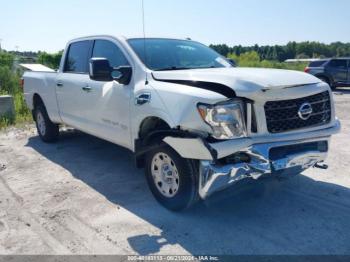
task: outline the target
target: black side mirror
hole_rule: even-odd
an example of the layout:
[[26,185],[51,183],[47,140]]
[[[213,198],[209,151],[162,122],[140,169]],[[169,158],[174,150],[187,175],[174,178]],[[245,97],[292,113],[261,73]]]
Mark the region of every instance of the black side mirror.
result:
[[92,58],[90,59],[90,63],[89,74],[91,79],[97,81],[112,81],[114,80],[120,83],[120,84],[127,85],[129,84],[132,76],[132,68],[129,66],[122,66],[114,68],[111,67],[109,62],[108,59],[104,58]]
[[[112,69],[112,76],[113,80],[115,80],[119,82],[120,84],[127,85],[130,83],[132,75],[132,67],[130,66],[121,66]],[[115,71],[118,75],[119,76],[113,76],[114,74]]]
[[234,67],[237,67],[236,61],[230,58],[227,58],[228,62]]
[[89,74],[91,79],[97,81],[111,81],[113,80],[112,75],[112,69],[110,66],[108,59],[104,58],[92,58],[90,59],[89,70]]

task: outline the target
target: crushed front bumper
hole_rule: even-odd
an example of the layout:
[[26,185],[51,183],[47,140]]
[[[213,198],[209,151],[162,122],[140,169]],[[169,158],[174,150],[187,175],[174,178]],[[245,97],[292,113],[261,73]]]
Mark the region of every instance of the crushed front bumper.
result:
[[[283,174],[285,175],[298,173],[320,162],[326,160],[329,141],[328,137],[316,139],[304,141],[300,144],[295,142],[280,142],[260,144],[253,145],[239,152],[249,156],[250,161],[240,163],[224,165],[210,161],[200,161],[199,178],[199,195],[203,200],[215,192],[223,189],[243,179],[252,178],[257,179],[266,174]],[[282,152],[294,147],[299,144],[299,150],[295,152],[285,153],[278,158],[271,156],[271,151],[276,149]],[[304,146],[314,148],[311,150],[303,149]],[[327,146],[319,147],[318,144]]]
[[[163,140],[172,147],[184,158],[195,159],[199,159],[199,195],[203,200],[215,192],[222,190],[243,179],[251,178],[257,179],[264,175],[277,173],[282,174],[292,174],[298,173],[326,159],[331,135],[340,132],[340,123],[337,119],[332,127],[324,129],[296,134],[287,134],[279,136],[269,136],[253,138],[246,138],[210,144],[198,138],[181,138],[167,137]],[[250,159],[248,161],[229,163],[218,161],[237,153],[242,153]]]

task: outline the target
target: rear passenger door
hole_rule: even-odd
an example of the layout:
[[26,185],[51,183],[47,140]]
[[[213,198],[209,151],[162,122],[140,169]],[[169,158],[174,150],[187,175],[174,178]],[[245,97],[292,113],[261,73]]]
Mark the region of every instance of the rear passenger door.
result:
[[328,72],[332,77],[334,82],[337,83],[346,83],[348,79],[348,69],[347,60],[343,59],[332,59],[328,64]]
[[89,94],[86,90],[90,80],[88,72],[88,62],[92,47],[93,41],[88,40],[84,41],[80,41],[71,43],[68,48],[65,59],[63,70],[58,76],[56,82],[56,91],[58,103],[60,111],[60,115],[64,123],[72,126],[84,131],[88,131],[91,124],[86,111],[90,104]]

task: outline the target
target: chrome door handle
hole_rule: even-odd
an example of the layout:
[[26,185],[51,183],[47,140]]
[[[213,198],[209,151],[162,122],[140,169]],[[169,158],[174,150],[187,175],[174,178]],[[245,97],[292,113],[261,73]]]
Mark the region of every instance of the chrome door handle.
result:
[[151,100],[151,94],[149,93],[142,93],[137,96],[136,95],[135,101],[135,105],[142,105],[150,102]]
[[93,89],[89,86],[84,86],[86,87],[82,87],[82,90],[86,92],[91,92],[92,90]]
[[62,82],[58,82],[56,83],[57,87],[63,87],[63,83]]

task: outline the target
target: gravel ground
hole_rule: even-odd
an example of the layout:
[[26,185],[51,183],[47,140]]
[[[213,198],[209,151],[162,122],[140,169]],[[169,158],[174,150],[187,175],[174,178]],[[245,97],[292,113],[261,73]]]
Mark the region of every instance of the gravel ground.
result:
[[350,254],[350,134],[350,89],[342,89],[335,93],[337,113],[342,122],[342,133],[333,137],[328,162],[329,170],[312,169],[287,180],[261,180],[225,191],[183,213],[172,213],[159,206],[148,190],[142,171],[134,167],[132,153],[115,145],[81,133],[67,130],[57,144],[45,144],[40,141],[32,125],[23,130],[13,128],[0,134],[0,254],[206,254]]

